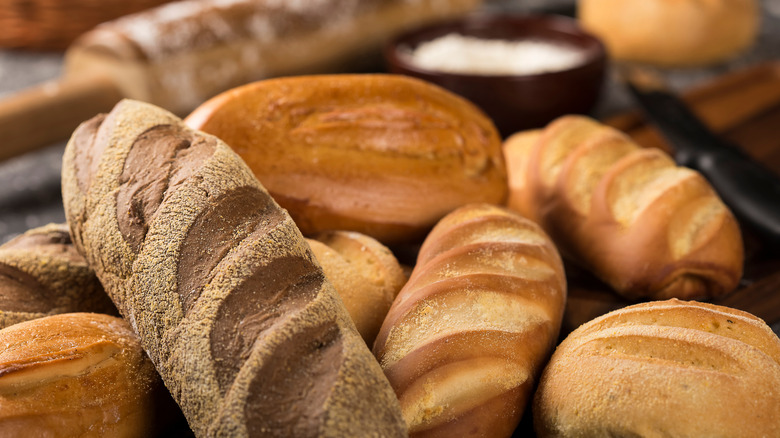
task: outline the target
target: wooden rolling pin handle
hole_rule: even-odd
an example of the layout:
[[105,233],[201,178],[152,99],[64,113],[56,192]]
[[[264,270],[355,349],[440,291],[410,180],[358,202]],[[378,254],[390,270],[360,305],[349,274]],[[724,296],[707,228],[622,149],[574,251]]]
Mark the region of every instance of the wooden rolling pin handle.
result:
[[101,112],[108,112],[123,96],[109,78],[90,76],[75,76],[49,82],[22,91],[0,100],[0,162],[68,138],[76,127],[83,121]]

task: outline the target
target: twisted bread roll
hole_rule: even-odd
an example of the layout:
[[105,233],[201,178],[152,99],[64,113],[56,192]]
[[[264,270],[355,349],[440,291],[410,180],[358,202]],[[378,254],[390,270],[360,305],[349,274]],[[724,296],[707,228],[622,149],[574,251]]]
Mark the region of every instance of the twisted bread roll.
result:
[[350,230],[369,235],[386,244],[420,241],[440,218],[460,206],[473,202],[502,203],[507,196],[506,173],[499,135],[491,121],[473,104],[441,88],[417,79],[395,75],[321,75],[266,80],[229,90],[202,105],[184,120],[189,126],[217,136],[237,151],[279,204],[287,209],[305,236],[328,230]]
[[725,307],[695,302],[673,300],[636,305],[612,312],[585,324],[570,334],[558,347],[543,374],[534,400],[534,424],[539,437],[654,436],[695,437],[780,437],[780,340],[763,321],[747,313]]
[[333,231],[320,234],[307,240],[326,277],[333,285],[343,302],[349,314],[367,345],[372,346],[383,321],[396,296],[407,280],[406,276],[398,261],[389,249],[371,237],[355,232]]
[[95,312],[115,315],[117,311],[92,270],[73,246],[65,224],[51,224],[28,231],[0,247],[0,329],[19,322],[55,314],[73,312]]
[[44,317],[14,325],[0,331],[0,412],[0,437],[146,437],[155,436],[165,421],[161,414],[166,407],[173,404],[152,364],[144,353],[137,337],[126,322],[113,316],[88,313],[71,313]]
[[632,299],[644,297],[656,299],[671,298],[713,297],[733,291],[741,277],[744,257],[740,231],[736,220],[705,179],[695,171],[677,166],[665,153],[654,149],[642,149],[618,131],[582,116],[566,116],[555,121],[542,131],[521,132],[507,139],[504,148],[508,169],[510,190],[509,207],[538,222],[547,231],[562,253],[586,267],[621,294]]
[[111,113],[83,123],[68,143],[63,161],[63,198],[75,245],[84,253],[124,317],[130,322],[197,436],[403,436],[405,432],[397,401],[377,364],[290,217],[276,205],[238,156],[218,139],[186,128],[177,117],[156,107],[133,101],[121,101]]
[[457,210],[440,221],[425,240],[411,278],[398,295],[379,333],[374,351],[399,398],[405,419],[413,436],[510,436],[521,418],[534,381],[558,335],[565,301],[566,285],[561,261],[553,245],[538,226],[520,216],[495,206],[473,204]]

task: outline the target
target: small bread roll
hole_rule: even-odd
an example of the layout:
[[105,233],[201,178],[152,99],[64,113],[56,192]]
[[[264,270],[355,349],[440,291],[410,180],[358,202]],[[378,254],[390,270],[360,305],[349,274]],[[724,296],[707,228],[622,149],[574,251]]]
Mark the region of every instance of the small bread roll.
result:
[[734,56],[749,47],[755,39],[759,26],[758,4],[756,0],[579,0],[578,16],[584,28],[600,37],[606,45],[611,56],[620,60],[636,61],[664,66],[698,66],[722,61]]
[[557,349],[544,372],[535,398],[534,423],[539,437],[757,437],[780,437],[780,340],[762,320],[748,313],[721,306],[673,300],[640,304],[612,312],[585,324],[570,334]]
[[172,406],[172,400],[164,391],[159,377],[128,323],[121,319],[108,315],[89,313],[70,313],[45,317],[13,325],[0,331],[0,418],[0,436],[7,437],[35,436],[56,437],[135,437],[154,436],[162,424],[155,414]]
[[357,232],[333,231],[320,234],[307,240],[325,275],[337,291],[359,332],[369,347],[373,345],[374,340],[396,296],[405,283],[407,278],[400,264],[390,250],[375,239]]

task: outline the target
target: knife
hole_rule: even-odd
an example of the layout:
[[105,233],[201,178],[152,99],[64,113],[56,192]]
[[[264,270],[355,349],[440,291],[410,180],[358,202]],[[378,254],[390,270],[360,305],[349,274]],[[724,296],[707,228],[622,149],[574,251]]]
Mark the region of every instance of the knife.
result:
[[641,68],[622,69],[620,74],[647,117],[659,130],[672,146],[675,152],[674,156],[678,164],[695,169],[707,178],[726,204],[731,208],[738,220],[759,236],[762,240],[766,249],[772,252],[780,252],[780,177],[745,153],[740,147],[725,140],[714,133],[674,94],[666,86],[658,76]]

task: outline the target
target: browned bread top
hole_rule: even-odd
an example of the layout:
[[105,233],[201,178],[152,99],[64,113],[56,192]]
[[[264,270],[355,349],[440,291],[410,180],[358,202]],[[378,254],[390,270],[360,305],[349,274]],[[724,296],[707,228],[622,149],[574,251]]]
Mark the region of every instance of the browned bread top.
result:
[[491,121],[471,103],[443,89],[416,79],[392,75],[325,75],[265,80],[226,92],[199,107],[185,120],[190,126],[218,136],[233,148],[247,163],[278,203],[288,210],[305,235],[332,229],[359,231],[386,243],[421,240],[425,232],[447,213],[468,202],[501,203],[507,194],[506,175],[499,136]]
[[582,116],[565,116],[552,122],[543,130],[522,132],[507,139],[504,148],[508,168],[510,189],[509,206],[541,224],[564,255],[589,269],[618,292],[629,298],[648,297],[652,299],[706,297],[722,295],[734,290],[742,274],[744,255],[740,230],[735,218],[705,179],[695,171],[675,165],[671,158],[660,150],[642,149],[619,131]]
[[535,426],[540,436],[644,436],[707,437],[772,437],[780,435],[780,340],[763,321],[747,313],[721,306],[673,300],[640,304],[612,312],[585,324],[573,332],[559,345],[541,379],[534,406]]
[[103,436],[122,437],[154,436],[165,422],[158,415],[171,401],[150,361],[143,351],[139,341],[126,321],[112,316],[88,313],[70,313],[45,317],[13,325],[0,331],[0,411],[0,436],[99,437]]

